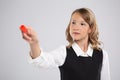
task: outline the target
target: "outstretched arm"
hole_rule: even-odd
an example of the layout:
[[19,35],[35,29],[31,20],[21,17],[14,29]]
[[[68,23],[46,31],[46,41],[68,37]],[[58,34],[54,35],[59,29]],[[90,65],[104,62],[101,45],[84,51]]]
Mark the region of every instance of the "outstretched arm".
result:
[[26,27],[27,31],[27,32],[20,31],[22,32],[22,36],[24,40],[25,40],[29,43],[31,51],[30,55],[33,59],[39,56],[40,56],[41,52],[39,44],[39,39],[38,41],[37,32],[36,34],[35,29],[34,31],[32,27]]

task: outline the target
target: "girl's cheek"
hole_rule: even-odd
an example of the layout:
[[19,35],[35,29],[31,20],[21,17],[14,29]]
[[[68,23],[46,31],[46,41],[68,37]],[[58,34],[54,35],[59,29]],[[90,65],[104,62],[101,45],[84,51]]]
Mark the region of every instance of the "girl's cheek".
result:
[[72,36],[72,31],[70,29],[69,34],[70,32],[70,36]]

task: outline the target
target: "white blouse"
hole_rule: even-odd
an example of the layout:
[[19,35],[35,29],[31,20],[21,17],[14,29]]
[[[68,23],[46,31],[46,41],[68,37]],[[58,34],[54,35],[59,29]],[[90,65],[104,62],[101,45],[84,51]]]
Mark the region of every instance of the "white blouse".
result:
[[[66,54],[66,46],[62,46],[57,49],[53,51],[49,52],[45,52],[41,51],[41,55],[38,57],[34,59],[33,60],[29,54],[29,63],[30,63],[42,68],[49,68],[58,67],[64,64],[67,52]],[[101,80],[110,80],[110,76],[109,65],[109,61],[107,52],[104,50],[103,51],[103,61],[101,75]],[[93,53],[93,49],[92,49],[90,44],[88,47],[88,49],[86,53],[84,53],[81,49],[77,44],[78,43],[73,43],[72,47],[76,53],[77,56],[82,56],[86,57],[91,56],[92,58]]]

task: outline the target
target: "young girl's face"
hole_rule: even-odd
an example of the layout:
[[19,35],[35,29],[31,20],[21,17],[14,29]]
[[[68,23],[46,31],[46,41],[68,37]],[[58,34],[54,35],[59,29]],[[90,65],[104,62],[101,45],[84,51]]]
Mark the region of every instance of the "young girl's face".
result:
[[71,18],[70,25],[70,34],[73,40],[75,41],[79,41],[88,40],[89,32],[90,34],[91,30],[88,23],[86,22],[85,21],[80,15],[79,13],[74,13]]

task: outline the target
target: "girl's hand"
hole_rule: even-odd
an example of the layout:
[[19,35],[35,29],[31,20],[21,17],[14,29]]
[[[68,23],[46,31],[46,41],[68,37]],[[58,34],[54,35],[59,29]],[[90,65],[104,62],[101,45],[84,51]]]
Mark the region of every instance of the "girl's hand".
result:
[[24,40],[26,40],[31,46],[31,44],[35,44],[39,42],[38,39],[36,32],[34,31],[32,27],[26,27],[27,31],[27,33],[22,32],[22,36]]

